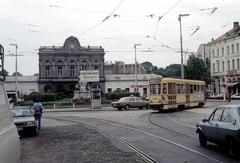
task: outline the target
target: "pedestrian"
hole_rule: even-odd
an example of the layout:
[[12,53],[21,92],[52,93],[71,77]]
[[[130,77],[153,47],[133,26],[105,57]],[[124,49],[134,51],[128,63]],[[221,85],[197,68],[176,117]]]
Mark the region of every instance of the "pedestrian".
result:
[[228,96],[228,102],[231,102],[231,93],[229,93]]
[[34,113],[34,116],[36,120],[38,123],[38,129],[41,129],[41,119],[42,115],[43,105],[41,104],[39,99],[37,98],[34,103],[32,108]]

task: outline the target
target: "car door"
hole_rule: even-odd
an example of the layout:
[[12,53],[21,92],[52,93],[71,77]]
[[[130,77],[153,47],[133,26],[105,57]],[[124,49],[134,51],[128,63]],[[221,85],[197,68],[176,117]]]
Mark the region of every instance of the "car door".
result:
[[233,134],[236,127],[234,126],[232,114],[231,108],[228,108],[226,107],[223,112],[221,122],[220,120],[219,127],[219,133],[218,131],[219,141],[220,143],[224,143],[226,139],[227,134],[228,135],[232,135]]
[[141,98],[137,97],[135,99],[135,107],[139,107],[137,108],[142,107],[143,107],[143,100]]
[[204,131],[204,135],[211,141],[216,142],[218,142],[220,138],[219,133],[220,132],[219,128],[219,124],[221,120],[223,111],[225,109],[222,107],[220,107],[216,109],[210,117],[208,122],[206,123]]
[[129,106],[132,108],[136,107],[135,106],[135,98],[134,97],[130,97],[128,101]]

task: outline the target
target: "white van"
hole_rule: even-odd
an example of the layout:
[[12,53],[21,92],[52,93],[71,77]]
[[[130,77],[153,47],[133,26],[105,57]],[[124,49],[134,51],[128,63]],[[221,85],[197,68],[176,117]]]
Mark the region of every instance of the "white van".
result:
[[19,162],[20,158],[20,147],[19,138],[16,126],[14,124],[10,114],[10,108],[8,100],[4,89],[3,82],[0,81],[0,163],[15,163]]

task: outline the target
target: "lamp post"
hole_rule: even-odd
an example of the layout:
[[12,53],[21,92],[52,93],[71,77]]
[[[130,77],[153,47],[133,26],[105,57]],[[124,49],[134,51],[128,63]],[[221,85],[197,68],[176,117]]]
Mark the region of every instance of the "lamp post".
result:
[[18,57],[17,53],[18,45],[16,44],[10,44],[10,45],[15,47],[15,96],[17,101],[18,99],[18,87],[17,84],[18,86],[17,73],[17,55]]
[[191,14],[179,14],[178,19],[178,20],[180,24],[180,39],[181,53],[181,78],[184,79],[184,73],[183,58],[183,51],[182,36],[182,30],[181,17],[189,16]]
[[141,44],[134,44],[135,54],[135,87],[134,92],[138,92],[137,79],[137,65],[136,52],[136,48],[137,46],[141,46]]
[[5,80],[4,67],[4,49],[2,45],[0,43],[0,71],[2,71],[3,79],[4,80]]

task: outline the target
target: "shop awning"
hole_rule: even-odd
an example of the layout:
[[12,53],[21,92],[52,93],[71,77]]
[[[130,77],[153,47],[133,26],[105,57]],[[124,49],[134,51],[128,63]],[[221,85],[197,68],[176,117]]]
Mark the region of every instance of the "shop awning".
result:
[[235,82],[233,83],[226,83],[222,85],[225,87],[233,87],[239,84],[239,82]]

